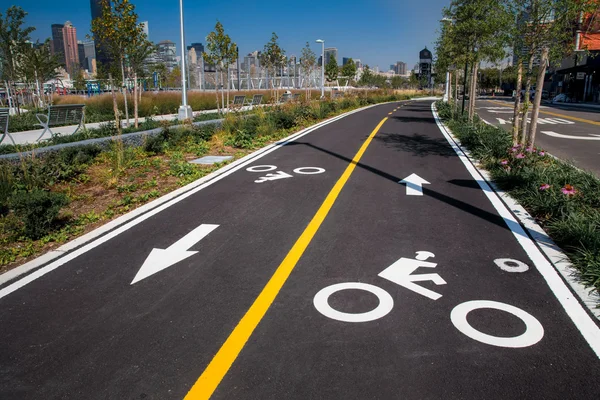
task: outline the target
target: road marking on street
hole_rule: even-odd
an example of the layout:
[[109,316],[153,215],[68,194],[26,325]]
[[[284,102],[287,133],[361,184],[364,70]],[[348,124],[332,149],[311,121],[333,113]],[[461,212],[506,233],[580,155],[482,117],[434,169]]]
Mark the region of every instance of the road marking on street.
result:
[[595,134],[591,134],[591,136],[576,136],[566,135],[558,133],[551,131],[542,131],[540,132],[548,136],[566,139],[581,140],[600,140],[600,135]]
[[[531,346],[539,342],[544,337],[544,330],[542,324],[534,317],[525,311],[511,305],[499,302],[486,300],[474,300],[459,304],[451,311],[451,320],[453,324],[460,332],[473,339],[482,343],[499,347],[516,348],[522,348]],[[467,317],[468,313],[478,309],[493,309],[506,312],[513,315],[522,320],[526,327],[525,333],[515,337],[499,337],[487,334],[477,330],[468,322]]]
[[139,281],[165,269],[190,257],[199,252],[188,250],[198,242],[204,238],[220,225],[202,224],[187,234],[182,238],[170,246],[166,249],[162,249],[154,248],[148,256],[131,283],[132,285]]
[[[270,181],[289,178],[293,178],[293,176],[283,171],[275,171],[274,173],[270,173],[263,176],[254,181],[256,183],[262,183]],[[300,167],[293,170],[294,173],[301,175],[312,175],[324,173],[326,171],[324,168],[316,167]],[[267,172],[276,170],[278,167],[274,165],[258,165],[247,168],[246,171],[251,172]]]
[[[438,273],[420,274],[411,275],[419,268],[435,268],[438,264],[424,261],[422,257],[417,256],[416,259],[411,259],[402,257],[384,270],[378,274],[378,276],[404,287],[416,293],[434,300],[439,299],[442,295],[418,285],[415,282],[431,281],[437,285],[444,285],[447,283]],[[433,253],[427,252],[433,257]]]
[[374,137],[388,118],[386,116],[376,127],[362,145],[352,160],[327,196],[306,228],[286,256],[256,299],[226,340],[202,374],[184,398],[188,400],[209,399],[233,363],[268,310],[322,224],[351,175]]
[[392,112],[389,112],[388,115],[392,115]]
[[529,270],[529,266],[526,264],[518,260],[506,258],[494,259],[494,263],[501,269],[507,272],[520,273],[525,272]]
[[[572,116],[563,114],[556,113],[548,111],[544,111],[540,110],[539,113],[547,114],[550,115],[570,120],[580,122],[586,123],[594,125],[600,126],[600,122],[593,121],[586,119]],[[500,104],[503,105],[502,103],[494,101],[488,100],[489,101],[496,104]],[[506,107],[510,107],[512,106],[504,105]]]
[[422,185],[425,184],[430,184],[430,183],[414,173],[399,181],[398,183],[406,185],[406,194],[410,196],[423,196],[423,189]]
[[459,157],[463,164],[472,176],[512,233],[516,240],[526,253],[546,282],[548,286],[562,306],[566,313],[599,359],[600,357],[600,329],[579,302],[577,298],[566,285],[557,271],[544,256],[538,248],[500,198],[498,194],[494,192],[486,181],[456,142],[441,121],[433,102],[431,108],[437,125],[440,130],[450,145]]

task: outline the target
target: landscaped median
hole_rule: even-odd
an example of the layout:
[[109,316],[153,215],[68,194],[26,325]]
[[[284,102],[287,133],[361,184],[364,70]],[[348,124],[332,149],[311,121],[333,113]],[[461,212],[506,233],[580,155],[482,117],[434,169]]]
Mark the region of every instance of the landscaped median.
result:
[[580,272],[582,281],[598,292],[600,289],[600,180],[595,175],[581,170],[546,153],[542,148],[513,146],[511,134],[502,129],[488,125],[477,119],[472,124],[452,110],[452,105],[438,101],[436,105],[440,117],[483,168],[489,172],[491,177],[499,188],[505,191],[525,208],[547,232],[556,244],[562,248],[569,257],[573,265]]
[[210,124],[200,126],[186,125],[178,128],[163,126],[161,132],[147,137],[131,146],[118,137],[107,146],[89,145],[74,146],[46,153],[41,157],[38,150],[20,154],[18,158],[10,160],[0,160],[0,273],[56,247],[102,224],[151,200],[198,179],[217,169],[222,165],[199,165],[188,162],[203,155],[232,155],[232,161],[298,130],[330,117],[370,104],[408,99],[408,95],[380,92],[346,97],[338,100],[292,103],[270,108],[258,108],[249,113],[241,114],[232,113],[226,115],[220,125]]

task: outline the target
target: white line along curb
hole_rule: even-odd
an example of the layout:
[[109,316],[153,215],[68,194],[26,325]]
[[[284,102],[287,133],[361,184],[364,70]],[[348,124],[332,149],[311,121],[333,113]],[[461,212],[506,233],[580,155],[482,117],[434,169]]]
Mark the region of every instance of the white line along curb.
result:
[[[594,301],[583,285],[572,278],[572,270],[568,273],[564,273],[565,265],[557,266],[554,260],[560,255],[564,257],[562,261],[569,259],[558,250],[546,254],[547,245],[551,240],[527,212],[505,193],[502,198],[497,192],[493,191],[489,183],[489,175],[483,176],[467,156],[468,151],[460,146],[460,142],[441,121],[436,110],[435,103],[431,103],[431,109],[439,129],[465,166],[504,221],[540,273],[567,314],[595,353],[600,359],[600,328],[584,308],[577,298],[578,296],[596,318],[598,316],[589,305]],[[517,217],[534,239],[536,243],[528,236],[522,226],[517,221]],[[565,285],[563,278],[568,282],[577,296]],[[507,206],[520,212],[513,216]],[[548,259],[541,253],[540,248],[544,251]],[[503,203],[503,198],[507,203]]]
[[[189,184],[159,198],[115,219],[96,229],[63,245],[58,248],[24,264],[0,275],[0,285],[3,285],[34,269],[42,267],[29,275],[0,289],[0,298],[7,295],[101,244],[171,206],[220,180],[260,158],[322,127],[358,112],[381,105],[400,102],[399,101],[375,104],[356,109],[321,122],[304,129],[241,158]],[[52,261],[62,256],[63,257],[53,262]]]

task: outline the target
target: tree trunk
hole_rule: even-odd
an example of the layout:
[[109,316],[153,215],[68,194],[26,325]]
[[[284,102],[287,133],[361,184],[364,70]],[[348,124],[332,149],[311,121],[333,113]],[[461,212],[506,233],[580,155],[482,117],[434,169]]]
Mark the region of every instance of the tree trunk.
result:
[[546,46],[542,51],[537,79],[536,84],[536,90],[533,105],[531,116],[531,120],[527,142],[527,145],[533,147],[535,140],[537,126],[537,122],[541,100],[545,73],[546,71],[546,61],[548,57],[549,50]]
[[526,138],[528,120],[527,116],[529,109],[530,101],[529,101],[531,86],[531,77],[534,59],[535,54],[532,52],[529,60],[527,76],[525,91],[524,96],[524,102],[523,106],[520,136],[520,144],[525,145],[527,137]]
[[127,98],[127,91],[125,78],[124,65],[123,57],[121,57],[120,61],[122,76],[122,83],[124,100],[125,114],[126,122],[125,127],[129,127],[128,105]]
[[121,126],[119,118],[119,113],[116,94],[114,90],[113,80],[112,75],[113,74],[109,73],[109,81],[112,99],[113,101],[113,109],[115,117],[115,124],[118,130],[119,136],[121,133]]
[[135,118],[134,124],[135,128],[138,128],[138,92],[137,77],[137,73],[135,73],[134,76],[134,120]]
[[454,101],[455,111],[458,111],[458,90],[459,76],[458,78],[459,73],[457,69],[455,72],[455,78],[454,82],[455,88],[455,92]]
[[475,103],[477,84],[477,80],[478,62],[474,62],[473,67],[471,79],[471,83],[469,103],[468,114],[468,122],[473,122]]
[[516,146],[519,142],[519,130],[520,122],[519,124],[520,110],[520,92],[522,84],[523,65],[522,62],[518,62],[517,75],[516,92],[514,105],[513,120],[512,128],[513,138],[513,146]]
[[227,103],[229,109],[230,99],[230,70],[228,65],[227,70]]

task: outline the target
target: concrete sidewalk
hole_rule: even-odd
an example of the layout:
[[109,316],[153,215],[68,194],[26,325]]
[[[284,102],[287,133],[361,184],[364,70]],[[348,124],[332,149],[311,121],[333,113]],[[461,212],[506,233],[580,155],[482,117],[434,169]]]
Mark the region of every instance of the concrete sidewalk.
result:
[[[30,144],[35,143],[42,133],[44,129],[33,130],[11,133],[11,134],[16,144]],[[72,135],[77,127],[77,125],[71,125],[52,128],[52,131],[55,135],[66,136]],[[158,121],[172,121],[178,118],[178,114],[169,114],[167,115],[153,116],[152,119]],[[103,124],[109,123],[109,121],[84,124],[87,129],[98,129]],[[192,114],[195,116],[210,114],[214,114],[218,113],[218,110],[214,109],[210,110],[197,111]],[[248,111],[252,109],[252,106],[245,106],[235,110],[238,111]],[[51,134],[47,131],[41,139],[42,140],[47,140],[51,139]],[[2,144],[12,144],[9,138],[6,138]],[[129,118],[130,126],[133,126],[134,118]],[[138,119],[140,123],[144,122],[147,119],[143,117]],[[125,127],[125,121],[122,121],[122,126]],[[226,112],[230,112],[227,109]]]

